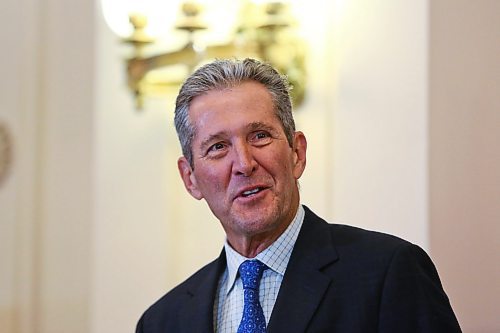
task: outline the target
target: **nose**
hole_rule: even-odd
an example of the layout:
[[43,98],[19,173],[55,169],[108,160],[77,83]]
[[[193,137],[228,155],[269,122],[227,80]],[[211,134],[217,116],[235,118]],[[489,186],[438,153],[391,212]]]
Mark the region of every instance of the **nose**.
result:
[[246,143],[239,143],[234,145],[234,148],[233,152],[234,156],[233,163],[233,174],[238,175],[242,175],[246,177],[250,176],[257,168],[258,164],[253,155],[252,148]]

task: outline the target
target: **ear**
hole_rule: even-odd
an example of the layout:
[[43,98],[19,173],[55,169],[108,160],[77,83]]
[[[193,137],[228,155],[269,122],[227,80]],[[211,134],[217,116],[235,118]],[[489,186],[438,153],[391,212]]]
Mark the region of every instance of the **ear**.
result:
[[295,179],[299,179],[305,170],[306,164],[307,141],[305,136],[302,132],[298,131],[294,133],[293,157],[293,172]]
[[195,199],[200,200],[204,197],[201,192],[198,188],[196,178],[190,164],[184,156],[183,156],[178,159],[178,169],[186,189]]

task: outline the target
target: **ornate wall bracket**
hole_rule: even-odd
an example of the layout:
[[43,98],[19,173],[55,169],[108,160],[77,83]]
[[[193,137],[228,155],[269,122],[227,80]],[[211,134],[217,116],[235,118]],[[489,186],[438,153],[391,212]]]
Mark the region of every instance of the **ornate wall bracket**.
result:
[[[201,7],[194,2],[186,1],[182,7],[182,16],[176,26],[176,30],[187,35],[186,43],[178,50],[153,55],[145,56],[146,47],[154,43],[154,39],[148,36],[145,32],[147,21],[146,17],[139,15],[130,15],[130,21],[134,28],[133,34],[123,41],[133,48],[133,56],[126,60],[128,86],[134,95],[137,109],[143,109],[144,99],[147,95],[163,94],[170,89],[179,87],[184,78],[192,72],[195,68],[203,63],[216,58],[239,58],[248,57],[255,58],[268,62],[288,77],[292,87],[292,98],[296,106],[301,104],[305,96],[306,74],[305,64],[306,52],[305,43],[298,37],[296,32],[293,28],[294,21],[285,4],[281,2],[273,2],[257,5],[250,2],[243,9],[242,15],[232,39],[225,44],[201,46],[196,42],[198,34],[208,29],[201,17]],[[177,67],[183,66],[185,75],[175,75],[164,70],[170,67]]]
[[6,178],[9,172],[12,160],[12,143],[10,133],[8,129],[6,124],[0,121],[0,187]]

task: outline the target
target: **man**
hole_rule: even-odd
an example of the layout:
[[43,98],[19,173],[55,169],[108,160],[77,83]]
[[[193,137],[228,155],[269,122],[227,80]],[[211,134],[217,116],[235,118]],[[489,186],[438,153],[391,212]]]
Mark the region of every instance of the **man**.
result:
[[270,66],[251,59],[241,60],[219,60],[199,68],[182,86],[176,103],[175,122],[183,153],[178,162],[178,169],[188,192],[198,200],[204,199],[213,213],[220,221],[227,237],[221,255],[151,306],[141,318],[137,326],[137,332],[146,333],[173,332],[350,332],[460,332],[459,326],[432,262],[425,252],[418,247],[396,237],[342,225],[328,224],[300,203],[298,180],[305,169],[307,142],[303,133],[295,130],[287,81]]

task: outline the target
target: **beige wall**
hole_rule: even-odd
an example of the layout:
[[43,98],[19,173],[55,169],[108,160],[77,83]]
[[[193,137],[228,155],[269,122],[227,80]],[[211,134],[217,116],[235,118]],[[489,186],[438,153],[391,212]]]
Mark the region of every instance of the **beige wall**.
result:
[[[172,100],[149,100],[147,112],[137,113],[124,83],[122,58],[127,52],[105,25],[97,4],[91,1],[38,0],[10,0],[1,2],[0,17],[8,27],[20,27],[17,36],[9,29],[0,29],[0,37],[10,51],[2,56],[7,74],[0,79],[0,116],[12,129],[15,146],[15,163],[10,176],[0,189],[0,326],[5,333],[131,332],[141,312],[160,295],[219,253],[224,233],[203,202],[195,202],[184,190],[174,167],[179,150],[172,124]],[[301,2],[300,16],[309,45],[309,98],[297,114],[297,126],[306,132],[310,145],[308,167],[301,182],[303,202],[331,220],[397,234],[431,250],[462,324],[472,331],[500,328],[494,320],[496,276],[485,277],[496,250],[479,243],[481,239],[499,240],[491,230],[498,218],[498,150],[492,151],[499,132],[492,129],[499,116],[491,104],[498,101],[493,94],[494,65],[493,47],[486,42],[493,38],[495,2],[479,1],[476,6],[450,0],[437,2],[388,0],[376,3],[368,0],[324,2],[318,0]],[[466,248],[489,259],[475,262],[476,273],[462,272]],[[457,32],[470,38],[464,40],[474,57],[457,57],[464,38],[456,38]],[[464,247],[461,236],[450,239],[449,229],[470,235]],[[465,106],[474,100],[474,114]],[[487,299],[490,312],[479,304]],[[465,70],[470,81],[460,80]]]
[[500,267],[500,130],[500,19],[500,2],[495,0],[468,1],[464,0],[431,1],[430,12],[430,140],[430,248],[460,321],[465,332],[498,332],[500,328]]
[[331,60],[336,65],[334,70],[335,84],[331,89],[333,103],[331,107],[333,127],[329,144],[333,160],[332,177],[333,203],[335,219],[345,223],[395,234],[427,248],[428,244],[427,201],[427,2],[423,1],[368,1],[343,1],[343,6],[339,6],[330,41],[336,45]]
[[89,320],[91,240],[90,236],[92,216],[92,154],[93,132],[94,4],[90,2],[69,3],[56,0],[39,1],[24,0],[20,1],[2,1],[0,13],[4,27],[0,33],[3,44],[0,117],[4,118],[12,131],[14,146],[14,162],[11,175],[0,191],[0,210],[1,278],[0,325],[2,332],[89,332]]

